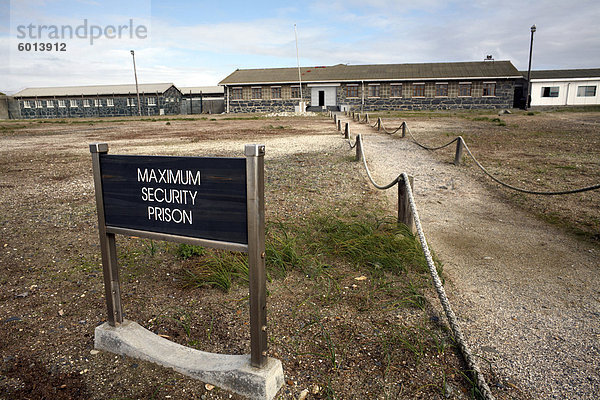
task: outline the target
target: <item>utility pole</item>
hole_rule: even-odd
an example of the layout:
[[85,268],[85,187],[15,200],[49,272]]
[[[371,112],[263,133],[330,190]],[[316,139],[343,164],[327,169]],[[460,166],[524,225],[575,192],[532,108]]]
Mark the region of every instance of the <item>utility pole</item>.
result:
[[136,88],[138,107],[138,115],[141,116],[141,107],[139,90],[138,83],[136,68],[135,59],[134,50],[130,50],[130,52],[133,58],[134,75],[135,79]]
[[299,110],[300,112],[304,112],[303,107],[304,103],[303,99],[302,84],[301,77],[301,73],[299,61],[298,42],[296,24],[294,24],[295,37],[296,45],[297,63],[299,80],[300,92],[300,97]]
[[536,26],[532,25],[530,29],[531,33],[530,49],[529,56],[528,72],[527,79],[527,89],[525,107],[524,109],[527,110],[530,103],[531,84],[530,79],[531,70],[532,56],[532,52],[533,42],[534,32],[536,32]]

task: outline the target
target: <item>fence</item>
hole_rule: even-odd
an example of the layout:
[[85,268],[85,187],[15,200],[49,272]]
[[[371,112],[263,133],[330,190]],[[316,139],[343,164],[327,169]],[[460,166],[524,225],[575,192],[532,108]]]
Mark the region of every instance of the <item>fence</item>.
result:
[[[466,343],[457,319],[448,300],[447,296],[431,255],[423,230],[413,194],[413,178],[402,172],[397,178],[385,185],[377,184],[373,178],[365,157],[362,135],[358,134],[353,144],[349,136],[349,124],[345,122],[344,135],[351,149],[356,148],[356,161],[362,160],[368,178],[373,186],[383,191],[398,185],[398,222],[407,225],[412,231],[416,231],[424,253],[432,280],[449,325],[463,357],[483,398],[487,400],[494,400],[494,397],[474,357]],[[342,131],[341,123],[336,114],[330,112],[339,131]],[[369,124],[369,118],[367,113],[363,122]],[[377,122],[378,127],[382,126],[380,117]]]
[[[398,184],[398,222],[409,226],[414,232],[413,223],[420,241],[436,291],[455,339],[479,390],[485,400],[494,399],[494,398],[470,350],[466,344],[456,317],[449,303],[442,284],[432,259],[422,227],[416,206],[412,189],[414,180],[404,172],[387,185],[379,185],[373,179],[365,157],[362,135],[358,134],[354,142],[350,141],[349,123],[345,122],[343,133],[351,149],[356,148],[356,161],[362,160],[369,180],[377,189],[386,190]],[[369,114],[365,113],[363,118],[360,113],[352,112],[345,112],[355,122],[367,124],[373,128],[391,134],[401,132],[401,136],[405,138],[407,131],[413,141],[421,148],[432,151],[444,148],[456,143],[454,164],[459,165],[463,157],[464,150],[482,172],[500,185],[520,192],[537,195],[564,195],[600,189],[600,184],[568,190],[543,192],[524,189],[505,183],[490,173],[475,157],[462,137],[458,136],[444,145],[433,147],[421,144],[413,134],[404,120],[398,128],[388,129],[384,126],[383,120],[379,117],[375,123],[371,124]],[[335,113],[330,111],[330,115],[334,118],[338,131],[342,132],[342,122]]]
[[389,130],[384,127],[383,121],[380,116],[375,124],[370,123],[369,113],[365,113],[364,118],[362,118],[360,113],[353,112],[349,113],[353,121],[368,124],[379,131],[381,130],[389,134],[394,134],[401,130],[401,137],[405,137],[406,131],[416,145],[424,149],[432,151],[438,150],[447,147],[456,142],[456,148],[454,162],[455,165],[459,165],[463,157],[463,149],[481,171],[491,179],[497,183],[509,189],[528,194],[537,195],[562,195],[571,194],[600,189],[600,184],[579,188],[567,190],[547,191],[537,191],[521,188],[507,183],[499,179],[488,171],[477,159],[472,152],[465,141],[462,136],[458,136],[449,142],[440,146],[434,147],[428,146],[421,143],[416,139],[405,121],[397,128]]

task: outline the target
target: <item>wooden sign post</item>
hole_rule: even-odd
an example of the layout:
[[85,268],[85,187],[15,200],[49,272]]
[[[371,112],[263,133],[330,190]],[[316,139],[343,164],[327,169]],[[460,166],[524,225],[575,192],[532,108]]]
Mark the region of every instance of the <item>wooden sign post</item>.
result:
[[[90,144],[92,159],[105,290],[108,314],[108,326],[96,327],[96,346],[102,349],[149,360],[168,366],[189,375],[253,398],[271,399],[283,383],[283,373],[280,361],[267,357],[266,281],[265,262],[264,165],[265,145],[245,145],[245,158],[222,158],[109,155],[107,143]],[[251,350],[249,365],[258,371],[247,371],[244,356],[217,355],[186,348],[185,354],[197,352],[197,367],[189,367],[190,360],[184,365],[169,359],[170,355],[155,354],[157,349],[137,348],[130,350],[131,344],[127,342],[128,329],[140,330],[139,325],[123,320],[115,234],[143,237],[248,253]],[[163,346],[165,354],[180,350],[175,344],[163,339],[155,348]],[[233,365],[230,369],[220,366],[216,372],[204,366],[222,362]],[[150,342],[158,341],[151,332],[139,331],[137,335],[148,336]]]

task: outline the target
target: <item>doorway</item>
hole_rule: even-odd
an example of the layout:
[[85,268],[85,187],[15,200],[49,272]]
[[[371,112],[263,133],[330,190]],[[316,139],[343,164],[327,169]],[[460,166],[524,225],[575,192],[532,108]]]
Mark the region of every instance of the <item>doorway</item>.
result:
[[319,107],[321,107],[325,106],[325,91],[320,90],[318,93],[319,98],[318,99],[318,103]]

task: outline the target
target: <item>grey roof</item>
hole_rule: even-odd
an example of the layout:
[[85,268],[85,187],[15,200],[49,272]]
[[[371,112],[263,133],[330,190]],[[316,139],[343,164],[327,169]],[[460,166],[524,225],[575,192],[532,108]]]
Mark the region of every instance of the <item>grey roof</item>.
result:
[[[88,96],[121,94],[132,94],[136,93],[136,84],[123,84],[121,85],[103,85],[81,86],[55,87],[48,87],[26,88],[14,94],[13,97],[35,97]],[[163,93],[174,85],[171,83],[153,83],[151,84],[139,84],[139,93]]]
[[193,94],[197,94],[201,93],[206,94],[224,94],[224,86],[194,86],[192,87],[178,87],[182,94],[189,94],[190,92]]
[[[595,68],[593,69],[575,69],[553,70],[531,70],[531,79],[568,79],[591,78],[600,78],[600,68]],[[528,77],[527,76],[527,71],[520,71],[524,78]]]
[[[406,80],[489,78],[521,78],[520,74],[510,61],[495,61],[491,62],[460,62],[438,63],[403,64],[355,65],[338,64],[333,66],[301,67],[302,82],[327,82],[360,81]],[[220,82],[219,84],[224,85],[270,83],[283,83],[298,82],[298,68],[268,68],[266,69],[238,69]]]

